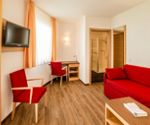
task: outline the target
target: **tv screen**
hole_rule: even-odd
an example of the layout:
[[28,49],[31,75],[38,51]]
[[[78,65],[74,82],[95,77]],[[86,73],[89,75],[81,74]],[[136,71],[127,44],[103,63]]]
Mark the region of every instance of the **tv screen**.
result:
[[29,47],[29,39],[30,31],[29,29],[18,25],[7,21],[6,24],[4,31],[4,35],[3,44],[4,46],[13,47]]

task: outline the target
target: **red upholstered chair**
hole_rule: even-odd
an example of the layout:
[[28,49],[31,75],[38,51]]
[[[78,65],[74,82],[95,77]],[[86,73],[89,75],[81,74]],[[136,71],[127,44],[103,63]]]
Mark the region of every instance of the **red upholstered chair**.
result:
[[51,72],[52,77],[51,80],[51,85],[53,82],[53,76],[56,76],[61,78],[60,81],[60,85],[61,87],[62,83],[63,76],[66,76],[66,82],[67,80],[67,67],[62,68],[62,63],[60,62],[52,62],[50,63],[51,69],[52,74]]
[[[46,89],[45,87],[28,87],[27,81],[37,80],[41,80],[42,82],[41,86],[43,85],[43,79],[38,78],[30,79],[27,80],[26,77],[24,69],[17,71],[10,74],[11,83],[13,94],[13,110],[11,118],[13,120],[15,112],[16,104],[18,102],[26,103],[35,104],[35,121],[37,124],[38,120],[38,104],[43,95],[46,93]],[[46,103],[46,97],[45,99],[45,105]]]

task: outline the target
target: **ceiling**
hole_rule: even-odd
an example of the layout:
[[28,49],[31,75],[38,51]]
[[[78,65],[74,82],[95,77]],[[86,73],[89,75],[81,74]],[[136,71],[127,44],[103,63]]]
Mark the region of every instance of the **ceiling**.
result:
[[112,17],[135,6],[140,3],[146,0],[35,0],[36,5],[43,10],[49,14],[49,15],[54,16],[58,18],[77,18],[83,16],[83,15],[90,16],[95,17],[93,16],[100,17]]

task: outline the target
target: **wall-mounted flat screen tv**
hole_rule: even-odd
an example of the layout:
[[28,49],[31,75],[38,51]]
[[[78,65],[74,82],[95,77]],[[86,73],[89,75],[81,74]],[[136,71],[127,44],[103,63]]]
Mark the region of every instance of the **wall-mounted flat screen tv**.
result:
[[29,41],[30,31],[29,29],[18,25],[7,21],[5,27],[4,26],[3,37],[3,46],[12,47],[29,47]]

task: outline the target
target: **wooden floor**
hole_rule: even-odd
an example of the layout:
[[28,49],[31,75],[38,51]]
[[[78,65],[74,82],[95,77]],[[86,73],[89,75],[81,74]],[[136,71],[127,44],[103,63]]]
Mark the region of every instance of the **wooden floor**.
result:
[[17,109],[14,120],[12,121],[11,121],[9,116],[2,124],[3,125],[104,125],[104,104],[107,99],[104,95],[103,92],[103,85],[102,83],[98,83],[87,86],[80,82],[81,81],[78,81],[74,82],[64,83],[62,87],[60,87],[58,83],[52,85],[48,84],[47,86],[48,90],[48,107],[44,107],[44,100],[42,99],[40,103],[39,110],[39,120],[37,124],[34,123],[34,107],[33,105],[25,104],[20,105]]

